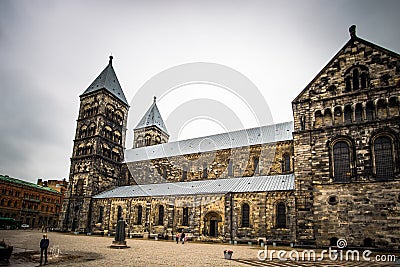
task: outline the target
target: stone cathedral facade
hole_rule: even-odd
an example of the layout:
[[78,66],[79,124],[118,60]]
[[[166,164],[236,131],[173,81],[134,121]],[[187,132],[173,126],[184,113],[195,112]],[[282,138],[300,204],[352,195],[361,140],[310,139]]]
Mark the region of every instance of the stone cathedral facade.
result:
[[112,65],[112,56],[107,67],[82,95],[71,163],[69,191],[64,201],[61,224],[64,229],[83,232],[114,231],[117,221],[122,218],[126,220],[128,233],[136,237],[170,236],[177,231],[184,231],[199,240],[275,242],[322,246],[336,245],[338,239],[345,238],[350,246],[356,246],[400,249],[400,55],[358,37],[353,25],[350,29],[350,39],[343,47],[292,102],[294,121],[193,139],[171,142],[155,99],[134,130],[133,149],[124,150],[127,116],[129,107]]

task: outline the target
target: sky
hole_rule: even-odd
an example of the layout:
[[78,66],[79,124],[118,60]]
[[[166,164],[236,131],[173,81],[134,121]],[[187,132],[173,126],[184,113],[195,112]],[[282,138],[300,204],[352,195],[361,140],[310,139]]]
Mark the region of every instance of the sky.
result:
[[[68,179],[69,170],[79,106],[79,97],[106,66],[110,55],[114,56],[113,65],[130,106],[126,148],[132,148],[132,130],[152,103],[154,94],[158,97],[158,106],[174,141],[243,128],[255,127],[261,124],[281,122],[292,120],[291,102],[349,39],[348,27],[357,24],[357,36],[399,53],[400,49],[400,1],[337,0],[301,1],[191,1],[89,1],[0,0],[0,173],[35,183],[39,179]],[[164,86],[158,78],[192,66],[199,66],[199,61],[224,72],[228,80],[220,83],[194,82]],[[230,86],[237,79],[245,80],[251,89],[238,91]],[[197,71],[203,71],[201,63]]]

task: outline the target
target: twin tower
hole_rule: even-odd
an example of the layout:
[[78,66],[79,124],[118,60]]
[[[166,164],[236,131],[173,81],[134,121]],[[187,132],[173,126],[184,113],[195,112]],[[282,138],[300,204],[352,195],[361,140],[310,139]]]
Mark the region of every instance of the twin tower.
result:
[[[88,229],[91,220],[90,216],[92,207],[92,196],[113,187],[127,184],[129,179],[129,172],[123,163],[124,157],[125,143],[129,105],[119,82],[112,64],[113,57],[111,55],[108,65],[84,92],[80,97],[80,104],[69,177],[69,189],[64,200],[61,221],[62,228],[74,231],[78,229]],[[159,111],[154,97],[154,102],[138,124],[134,131],[134,148],[153,145],[168,142],[169,135]]]

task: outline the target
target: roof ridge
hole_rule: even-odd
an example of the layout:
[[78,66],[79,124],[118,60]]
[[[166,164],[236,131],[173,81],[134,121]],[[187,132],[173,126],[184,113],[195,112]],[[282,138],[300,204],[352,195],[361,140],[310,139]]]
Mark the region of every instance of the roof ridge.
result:
[[7,175],[0,175],[0,179],[3,180],[10,182],[17,182],[17,183],[32,187],[38,189],[43,190],[50,191],[54,193],[61,193],[49,187],[45,187],[40,185],[38,185],[34,183],[26,181],[12,177],[11,177]]
[[156,103],[156,98],[154,95],[154,100],[152,104],[141,119],[135,128],[136,129],[138,129],[148,127],[155,126],[159,128],[168,135],[168,131],[166,127],[160,112]]
[[118,99],[122,101],[124,104],[128,105],[128,103],[125,96],[114,69],[112,63],[112,56],[111,56],[108,64],[94,80],[84,92],[81,96],[84,96],[94,92],[96,92],[102,89],[106,90]]

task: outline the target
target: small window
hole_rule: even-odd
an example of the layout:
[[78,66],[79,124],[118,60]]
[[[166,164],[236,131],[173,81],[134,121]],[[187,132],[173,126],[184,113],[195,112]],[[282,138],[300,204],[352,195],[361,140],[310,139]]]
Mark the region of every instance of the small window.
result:
[[242,227],[249,227],[250,225],[249,219],[250,209],[249,205],[246,203],[245,202],[242,206]]
[[189,224],[189,209],[188,207],[184,207],[183,210],[183,216],[182,225],[184,226],[188,226]]
[[352,109],[350,105],[346,105],[348,106],[345,106],[344,113],[344,122],[347,123],[351,123],[352,121]]
[[283,173],[288,172],[290,172],[291,168],[290,170],[290,156],[288,154],[284,154],[283,156],[282,165],[282,171]]
[[162,205],[160,205],[158,211],[158,225],[163,225],[164,223],[164,206]]
[[202,178],[208,178],[208,170],[207,163],[204,163],[203,165]]
[[277,221],[276,220],[277,228],[286,228],[286,205],[283,203],[278,203],[276,207]]
[[231,177],[233,176],[233,160],[230,160],[228,164],[228,176]]
[[360,103],[356,104],[355,113],[355,122],[361,122],[362,120],[362,116],[363,110],[362,105],[363,104]]
[[99,208],[99,214],[98,223],[103,223],[104,209],[103,205],[102,207],[101,205]]
[[142,207],[140,204],[137,208],[137,219],[136,223],[137,225],[141,225],[142,223]]
[[328,203],[331,205],[336,205],[338,202],[338,198],[335,196],[330,196],[328,199]]
[[259,157],[257,156],[258,157],[253,157],[253,161],[254,175],[260,174],[259,173]]
[[368,101],[370,102],[367,102],[366,107],[366,120],[370,121],[374,119],[375,118],[374,113],[375,113],[374,106],[372,101]]

